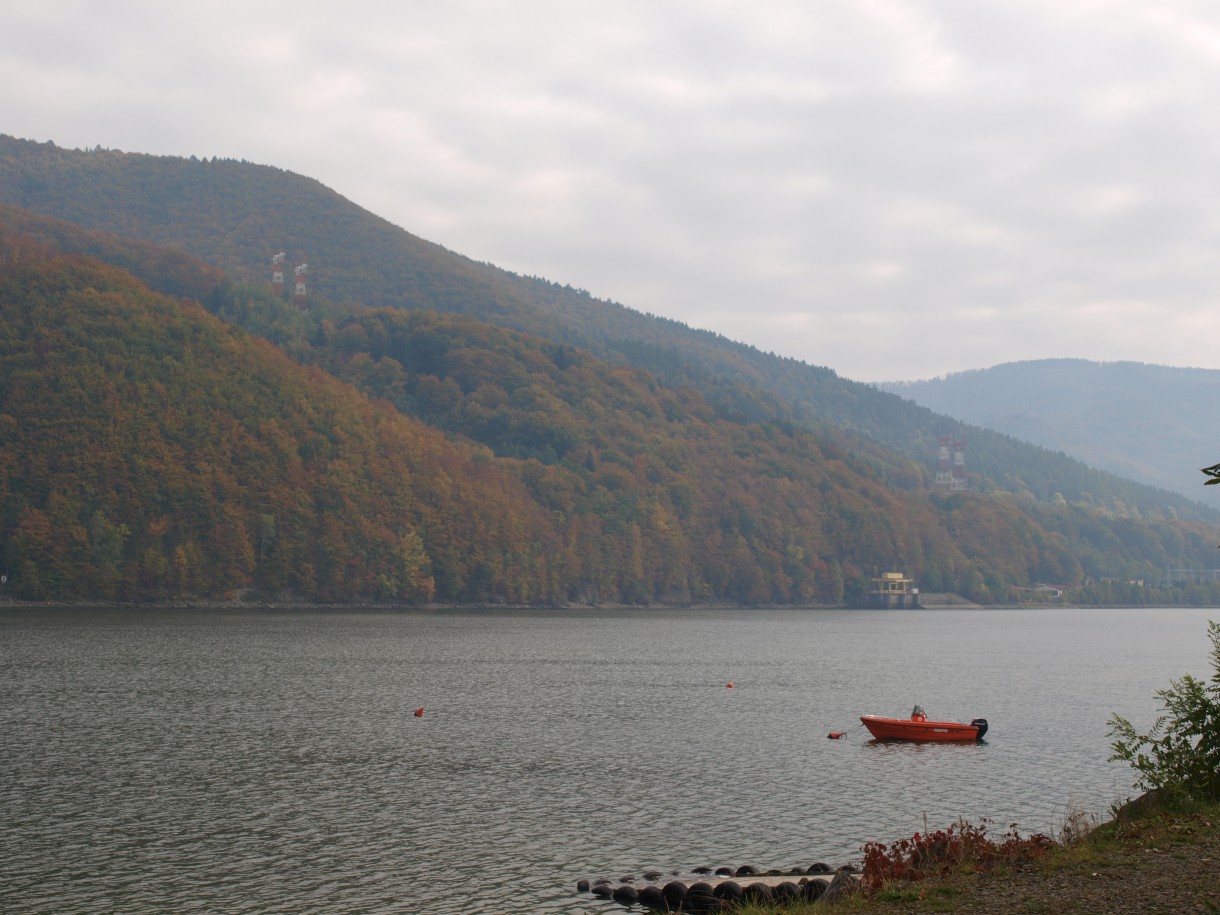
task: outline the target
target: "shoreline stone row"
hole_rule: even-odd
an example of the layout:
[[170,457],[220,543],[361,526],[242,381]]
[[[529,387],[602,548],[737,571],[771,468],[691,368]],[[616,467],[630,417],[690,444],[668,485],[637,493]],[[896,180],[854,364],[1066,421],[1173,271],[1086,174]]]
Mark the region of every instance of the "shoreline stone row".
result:
[[829,865],[820,862],[804,868],[762,870],[750,865],[694,868],[687,877],[676,871],[666,875],[658,871],[644,872],[640,886],[634,876],[577,881],[577,891],[617,902],[625,906],[640,905],[657,912],[707,913],[728,912],[743,904],[830,901],[851,895],[858,890],[858,870],[849,864],[833,870]]

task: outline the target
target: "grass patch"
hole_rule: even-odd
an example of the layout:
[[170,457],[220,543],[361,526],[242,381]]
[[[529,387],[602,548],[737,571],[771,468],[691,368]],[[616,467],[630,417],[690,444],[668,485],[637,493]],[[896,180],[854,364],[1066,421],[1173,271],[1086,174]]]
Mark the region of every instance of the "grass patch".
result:
[[921,896],[920,891],[912,888],[896,887],[885,887],[880,889],[874,894],[874,898],[881,903],[894,903],[913,902],[918,900]]

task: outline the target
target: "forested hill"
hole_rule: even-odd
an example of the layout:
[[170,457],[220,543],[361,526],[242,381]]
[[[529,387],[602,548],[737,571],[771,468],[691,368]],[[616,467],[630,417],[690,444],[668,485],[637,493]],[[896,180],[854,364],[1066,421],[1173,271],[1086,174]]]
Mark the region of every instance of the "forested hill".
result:
[[715,335],[594,298],[586,292],[511,273],[476,262],[417,237],[360,208],[315,181],[276,168],[231,160],[159,157],[108,150],[79,151],[0,135],[0,201],[97,230],[174,247],[221,269],[236,283],[268,285],[270,254],[281,251],[308,258],[311,295],[317,303],[355,302],[367,307],[424,308],[459,314],[580,348],[612,361],[648,370],[670,387],[696,387],[721,417],[741,422],[787,420],[814,427],[843,429],[861,440],[871,440],[928,468],[935,463],[939,435],[965,439],[972,486],[981,491],[998,490],[1043,501],[1061,498],[1118,513],[1172,513],[1216,519],[1220,515],[1200,502],[1101,473],[1056,452],[941,415],[896,396],[837,376],[832,370],[774,356]]
[[[312,600],[498,603],[725,601],[747,604],[857,602],[876,573],[898,567],[917,576],[926,590],[955,590],[979,601],[1011,600],[1013,585],[1143,577],[1159,581],[1166,565],[1206,566],[1220,532],[1184,519],[1119,517],[1087,505],[971,493],[942,497],[930,491],[927,469],[880,448],[773,420],[748,424],[723,418],[694,387],[668,387],[646,372],[608,363],[575,348],[435,311],[352,307],[328,317],[301,311],[265,290],[238,287],[188,256],[86,232],[9,209],[0,211],[0,536],[6,595],[49,599],[109,597],[134,600],[215,598],[243,590]],[[63,246],[90,248],[142,271],[146,281],[90,257],[59,253]],[[1172,592],[1174,600],[1209,600],[1207,588]],[[190,298],[156,293],[145,283],[193,292]]]
[[[901,537],[910,560],[969,570],[981,585],[983,570],[949,542],[946,518],[924,500],[895,495],[805,434],[719,421],[695,393],[661,389],[645,375],[459,319],[418,312],[370,312],[341,331],[336,346],[318,345],[319,360],[425,405],[422,410],[451,425],[500,430],[500,447],[511,450],[513,435],[564,453],[555,463],[497,457],[481,446],[458,443],[318,370],[297,365],[279,349],[224,324],[195,304],[154,294],[128,274],[90,259],[60,256],[30,236],[0,235],[0,391],[2,534],[10,592],[26,597],[190,598],[249,588],[313,599],[512,601],[715,599],[747,602],[841,600],[865,569],[889,562]],[[265,312],[269,325],[304,317],[284,302],[231,299],[218,287],[210,298]],[[348,341],[381,326],[402,363],[386,356],[375,362]],[[1047,562],[1073,561],[1056,543],[1047,542]],[[392,374],[406,363],[422,367],[400,385]],[[572,403],[555,402],[553,390],[562,390]]]
[[943,414],[1066,453],[1093,466],[1127,478],[1148,482],[1193,498],[1200,497],[1200,469],[1220,460],[1220,371],[1141,364],[1134,362],[1095,362],[1079,359],[1050,359],[1017,362],[920,381],[884,384],[878,386]]
[[508,576],[502,585],[528,598],[546,595],[554,530],[515,475],[487,461],[484,450],[451,442],[434,429],[375,405],[347,386],[296,364],[270,344],[227,327],[196,304],[155,294],[121,271],[81,257],[59,257],[27,239],[0,234],[0,530],[7,593],[21,597],[160,599],[219,595],[247,586],[319,599],[349,600],[354,594],[418,602],[480,576]]

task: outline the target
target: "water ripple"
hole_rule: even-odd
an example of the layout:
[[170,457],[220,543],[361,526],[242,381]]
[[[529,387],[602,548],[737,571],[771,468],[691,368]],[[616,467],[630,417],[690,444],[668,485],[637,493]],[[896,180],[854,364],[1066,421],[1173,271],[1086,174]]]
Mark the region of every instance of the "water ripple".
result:
[[[186,612],[6,612],[0,615],[0,734],[0,909],[10,914],[95,911],[435,913],[622,911],[574,892],[576,879],[721,864],[804,865],[855,859],[861,844],[968,817],[1051,830],[1070,801],[1100,812],[1129,785],[1128,773],[1106,761],[1105,719],[1114,711],[1151,714],[1153,692],[1181,673],[1206,669],[1206,615],[1184,611],[1098,613],[664,613],[232,615]],[[860,712],[898,713],[916,700],[945,717],[987,716],[993,723],[987,744],[937,747],[876,744],[854,725]],[[824,739],[832,728],[849,732],[841,742]]]

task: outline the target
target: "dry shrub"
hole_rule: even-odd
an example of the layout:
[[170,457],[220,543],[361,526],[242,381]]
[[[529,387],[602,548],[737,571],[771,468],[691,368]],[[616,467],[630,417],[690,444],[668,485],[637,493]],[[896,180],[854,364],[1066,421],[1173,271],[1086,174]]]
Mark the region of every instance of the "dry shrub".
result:
[[1017,824],[1010,824],[1009,829],[997,842],[987,835],[988,819],[977,825],[962,820],[943,830],[913,836],[887,845],[875,842],[866,844],[862,849],[864,854],[862,880],[866,888],[875,889],[891,881],[917,881],[962,870],[984,870],[1000,863],[1014,863],[1036,859],[1056,846],[1056,842],[1047,835],[1039,833],[1023,836],[1017,831]]

